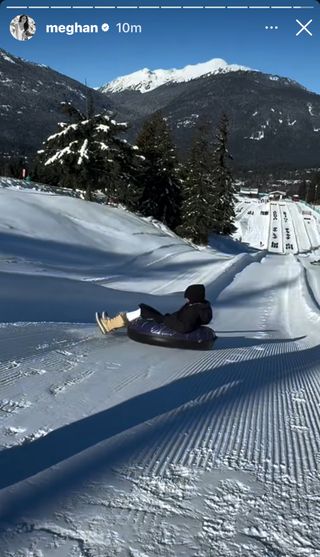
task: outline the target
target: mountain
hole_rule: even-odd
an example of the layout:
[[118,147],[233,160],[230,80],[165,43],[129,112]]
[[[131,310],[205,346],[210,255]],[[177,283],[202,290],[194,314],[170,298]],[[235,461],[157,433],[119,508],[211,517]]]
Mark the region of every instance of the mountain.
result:
[[45,66],[28,62],[20,58],[13,56],[0,48],[0,156],[13,155],[28,155],[40,148],[42,141],[57,130],[57,123],[65,118],[61,111],[60,105],[61,101],[70,101],[80,109],[85,110],[88,91],[94,100],[96,109],[111,108],[111,104],[106,95],[88,88],[84,85]]
[[147,68],[119,78],[100,88],[100,91],[106,93],[117,93],[129,90],[139,91],[145,93],[155,89],[165,84],[187,82],[205,75],[209,75],[225,73],[242,70],[249,71],[247,67],[236,65],[230,65],[222,59],[213,59],[207,62],[194,65],[188,65],[181,69],[172,69],[166,70],[160,69],[152,71]]
[[180,152],[184,155],[190,146],[196,125],[201,121],[210,123],[213,137],[222,112],[228,115],[230,123],[230,147],[236,167],[265,167],[284,166],[290,168],[319,166],[320,156],[320,96],[307,90],[296,82],[287,78],[268,74],[238,66],[230,65],[220,60],[213,60],[204,65],[188,66],[181,70],[157,70],[153,72],[145,70],[120,78],[101,88],[100,92],[106,92],[118,109],[119,116],[131,122],[131,139],[135,138],[144,120],[157,110],[161,110],[169,123]]
[[228,115],[230,123],[230,148],[235,166],[243,168],[272,167],[285,167],[291,169],[320,166],[320,96],[309,91],[294,81],[284,77],[271,75],[228,63],[219,59],[180,69],[166,70],[142,70],[115,80],[98,90],[89,89],[84,85],[47,67],[25,61],[0,49],[0,155],[31,155],[41,147],[42,141],[57,130],[57,123],[66,118],[61,112],[60,101],[70,101],[78,108],[85,110],[88,93],[93,97],[96,113],[106,109],[114,111],[115,119],[131,123],[127,139],[134,141],[145,119],[158,110],[162,111],[170,126],[180,154],[183,158],[191,144],[197,123],[203,121],[210,124],[213,139],[223,111]]

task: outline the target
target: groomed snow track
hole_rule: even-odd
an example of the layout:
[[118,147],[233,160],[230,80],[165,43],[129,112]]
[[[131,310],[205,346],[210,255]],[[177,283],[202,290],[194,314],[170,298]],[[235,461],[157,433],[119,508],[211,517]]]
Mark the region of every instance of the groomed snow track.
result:
[[[267,247],[268,251],[275,254],[307,253],[320,248],[320,238],[319,215],[312,207],[302,203],[297,203],[287,200],[273,201],[269,203],[262,203],[257,200],[248,200],[245,202],[239,202],[236,207],[236,221],[238,228],[235,237],[245,243],[248,243],[252,246],[258,249],[263,249]],[[257,218],[257,214],[264,215],[262,218]],[[268,240],[265,239],[268,233]]]
[[[34,434],[16,433],[21,439],[19,446],[7,448],[0,453],[1,484],[3,488],[1,517],[11,517],[11,525],[2,530],[0,545],[4,556],[31,549],[35,555],[94,557],[101,555],[165,556],[272,557],[320,557],[319,509],[318,505],[320,452],[320,354],[315,332],[320,323],[316,307],[305,282],[304,271],[294,257],[276,255],[239,267],[240,260],[224,285],[212,285],[219,295],[214,303],[215,323],[219,338],[213,350],[202,354],[148,347],[133,343],[122,333],[103,339],[91,327],[47,325],[41,333],[41,325],[23,326],[21,350],[12,369],[9,341],[3,369],[7,366],[6,387],[13,386],[6,400],[20,402],[30,380],[37,384],[34,399],[2,413],[2,426],[8,429],[23,427],[23,416],[35,411],[49,419]],[[82,400],[77,416],[52,431],[50,420],[56,420],[72,394]],[[18,481],[33,476],[44,479],[20,491]],[[13,325],[4,327],[4,346],[12,337]],[[41,381],[26,371],[39,370]],[[90,406],[91,393],[95,393],[95,407]],[[32,335],[39,352],[32,351]],[[109,384],[104,394],[104,385],[108,377]]]

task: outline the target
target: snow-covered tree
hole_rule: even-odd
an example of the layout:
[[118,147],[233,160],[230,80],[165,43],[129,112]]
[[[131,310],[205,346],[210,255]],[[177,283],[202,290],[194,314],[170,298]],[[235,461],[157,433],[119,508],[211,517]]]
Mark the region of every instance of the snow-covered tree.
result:
[[208,236],[212,229],[213,225],[213,207],[215,200],[212,177],[213,169],[213,146],[209,138],[209,128],[206,124],[201,123],[196,132],[190,154],[183,175],[183,198],[181,216],[181,224],[176,231],[182,236],[190,239],[198,244],[208,244]]
[[132,205],[137,202],[139,195],[136,176],[141,157],[137,156],[137,149],[118,136],[127,129],[127,124],[118,123],[107,114],[99,114],[88,118],[68,103],[64,103],[64,111],[76,122],[70,123],[60,123],[58,132],[50,136],[43,144],[43,149],[38,152],[36,171],[40,178],[44,177],[53,184],[85,190],[87,199],[91,199],[92,192],[97,189],[104,190],[109,198],[117,202]]
[[231,234],[235,229],[234,224],[235,214],[234,210],[235,202],[235,195],[236,191],[231,172],[228,163],[231,158],[228,148],[228,120],[225,114],[221,118],[216,139],[216,145],[214,155],[214,167],[212,177],[213,182],[212,187],[214,194],[214,202],[212,206],[213,224],[213,231],[220,234]]
[[180,220],[181,190],[181,182],[179,176],[179,165],[177,159],[176,150],[171,138],[169,129],[167,124],[161,113],[157,112],[145,123],[137,140],[137,144],[141,153],[145,158],[145,162],[141,177],[141,182],[143,186],[143,192],[140,209],[143,214],[147,216],[152,216],[166,224],[173,229],[179,224]]

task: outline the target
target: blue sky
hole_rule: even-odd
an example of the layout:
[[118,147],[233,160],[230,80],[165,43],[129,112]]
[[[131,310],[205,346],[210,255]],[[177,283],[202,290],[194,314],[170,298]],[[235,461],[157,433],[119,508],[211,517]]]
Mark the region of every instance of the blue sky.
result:
[[[151,69],[178,67],[205,61],[217,57],[266,72],[290,77],[312,90],[320,93],[319,64],[320,42],[320,5],[314,0],[303,0],[305,7],[314,5],[314,9],[238,10],[184,10],[74,9],[8,9],[7,6],[30,4],[11,0],[3,3],[0,8],[0,46],[13,54],[35,62],[45,64],[82,82],[86,80],[89,86],[97,87],[119,76],[147,67]],[[49,2],[34,0],[31,6],[56,5],[63,6],[75,5],[80,6],[133,5],[222,5],[227,3],[219,0],[200,0],[172,1],[141,0],[113,1],[103,0],[61,1]],[[45,34],[46,24],[70,24],[75,23],[100,25],[105,21],[111,26],[108,33],[67,35],[63,34]],[[8,31],[9,21],[20,13],[25,13],[35,19],[37,26],[36,36],[28,42],[17,42]],[[116,27],[117,22],[142,25],[142,34],[119,34]],[[312,38],[305,32],[296,37],[299,26],[296,19],[304,23],[313,19],[310,29],[313,33]],[[274,0],[273,5],[293,5],[285,0]],[[265,1],[253,0],[250,5],[264,5]],[[278,30],[265,30],[266,25],[279,26]],[[242,5],[241,1],[231,0],[232,5]]]

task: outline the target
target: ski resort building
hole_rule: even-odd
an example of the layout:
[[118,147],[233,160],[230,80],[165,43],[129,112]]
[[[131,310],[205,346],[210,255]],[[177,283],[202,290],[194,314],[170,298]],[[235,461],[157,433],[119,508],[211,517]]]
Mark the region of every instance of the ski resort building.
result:
[[282,191],[278,190],[280,191],[274,191],[270,193],[269,194],[269,200],[273,200],[273,201],[285,199],[287,196],[287,192]]
[[244,188],[242,187],[239,192],[239,195],[244,197],[257,198],[259,197],[259,193],[258,188]]

